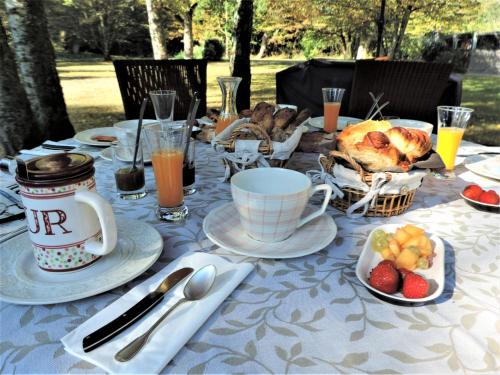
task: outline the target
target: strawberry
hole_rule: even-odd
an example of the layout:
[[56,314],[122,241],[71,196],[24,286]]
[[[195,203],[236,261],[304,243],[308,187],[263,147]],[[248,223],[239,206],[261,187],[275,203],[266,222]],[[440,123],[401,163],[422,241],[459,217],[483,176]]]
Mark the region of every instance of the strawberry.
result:
[[392,294],[396,292],[398,288],[399,284],[399,275],[398,271],[394,268],[393,264],[387,263],[383,263],[386,261],[381,261],[376,267],[371,270],[369,282],[371,286],[380,291],[385,293]]
[[404,297],[412,299],[427,297],[429,289],[429,285],[427,281],[421,276],[417,274],[413,273],[408,273],[404,279],[402,292]]
[[479,197],[479,201],[483,203],[497,205],[499,204],[500,199],[497,193],[493,190],[489,190],[487,191],[482,193]]
[[414,272],[408,270],[404,268],[400,268],[399,271],[401,275],[402,280],[403,279],[405,278],[407,274],[412,273]]
[[378,265],[380,265],[387,264],[391,266],[395,269],[397,269],[396,266],[395,261],[391,260],[387,260],[389,259],[381,261]]
[[463,194],[466,197],[472,200],[476,200],[477,201],[482,193],[483,193],[483,189],[477,185],[473,184],[474,185],[469,185],[464,189]]

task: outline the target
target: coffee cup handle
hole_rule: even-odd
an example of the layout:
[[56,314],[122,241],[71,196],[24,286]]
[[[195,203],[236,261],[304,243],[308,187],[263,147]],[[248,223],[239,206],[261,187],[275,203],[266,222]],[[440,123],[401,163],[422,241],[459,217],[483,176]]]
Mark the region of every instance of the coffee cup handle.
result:
[[332,187],[327,184],[321,184],[315,186],[311,189],[310,196],[311,197],[317,192],[322,190],[326,191],[324,200],[320,209],[310,214],[304,218],[300,220],[297,228],[299,228],[310,221],[320,216],[325,212],[331,197],[332,193]]
[[114,215],[110,204],[98,194],[92,191],[84,190],[79,190],[75,192],[74,200],[89,205],[96,212],[102,231],[102,243],[94,239],[88,240],[85,244],[85,251],[89,253],[101,256],[109,253],[116,247],[117,241],[117,229]]

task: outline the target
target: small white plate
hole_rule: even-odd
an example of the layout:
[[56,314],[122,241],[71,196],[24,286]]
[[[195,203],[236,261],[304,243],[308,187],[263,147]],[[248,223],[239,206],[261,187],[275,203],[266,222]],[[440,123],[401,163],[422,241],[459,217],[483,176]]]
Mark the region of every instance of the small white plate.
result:
[[397,229],[404,225],[398,224],[386,224],[376,228],[371,232],[359,257],[356,268],[356,274],[358,278],[364,285],[367,288],[375,293],[392,300],[409,303],[418,303],[430,301],[441,295],[444,289],[445,281],[445,248],[441,239],[434,234],[430,234],[430,239],[433,243],[434,256],[431,268],[424,270],[418,268],[412,272],[422,275],[429,283],[429,296],[417,299],[411,299],[403,297],[402,293],[398,292],[394,294],[388,294],[380,291],[372,287],[369,283],[369,278],[371,270],[379,264],[383,259],[380,254],[372,249],[371,242],[372,237],[375,230],[382,230],[388,233],[395,233]]
[[[348,125],[352,124],[356,124],[363,121],[363,120],[356,118],[352,117],[340,116],[338,117],[337,126],[337,131],[341,131],[342,130]],[[324,118],[322,115],[321,117],[317,117],[309,119],[309,125],[316,128],[323,129],[324,127]]]
[[[203,229],[208,238],[217,245],[223,248],[238,254],[254,257],[276,259],[294,258],[303,256],[314,253],[324,248],[330,244],[336,236],[337,230],[336,224],[331,216],[324,214],[300,228],[290,237],[284,241],[273,243],[267,243],[258,241],[253,239],[247,235],[241,225],[239,215],[234,205],[234,203],[230,202],[214,209],[206,216],[203,222]],[[304,215],[317,209],[317,207],[308,206]]]
[[[112,161],[112,152],[111,147],[109,147],[102,150],[99,155],[102,159],[109,161]],[[149,158],[145,158],[144,161],[145,164],[149,164],[151,163],[151,159]],[[130,159],[129,161],[131,161]]]
[[112,127],[104,127],[98,128],[88,129],[78,133],[73,138],[80,143],[93,146],[97,146],[106,147],[110,146],[113,142],[102,141],[98,141],[92,138],[98,136],[110,136],[117,137],[116,129]]
[[201,126],[209,126],[214,124],[214,122],[206,116],[202,116],[204,117],[197,119],[198,124]]
[[[469,205],[477,209],[490,212],[500,213],[500,204],[494,205],[496,204],[481,203],[483,202],[476,201],[469,198],[463,195],[463,192],[461,192],[460,195]],[[500,195],[500,187],[482,187],[483,191],[493,190],[498,194]]]
[[464,160],[464,164],[466,168],[475,173],[482,176],[494,179],[500,180],[500,155],[474,155],[468,157]]
[[58,273],[43,271],[36,265],[30,240],[27,233],[17,236],[2,244],[2,251],[0,251],[0,300],[17,304],[27,304],[32,305],[61,303],[80,299],[102,293],[122,285],[140,275],[152,265],[159,257],[163,249],[163,240],[160,234],[151,226],[139,221],[121,219],[117,218],[118,236],[117,248],[91,265],[82,269],[70,272]]
[[416,120],[406,119],[392,119],[388,121],[391,125],[399,127],[416,129],[424,131],[430,136],[432,134],[433,126],[432,124],[425,122]]

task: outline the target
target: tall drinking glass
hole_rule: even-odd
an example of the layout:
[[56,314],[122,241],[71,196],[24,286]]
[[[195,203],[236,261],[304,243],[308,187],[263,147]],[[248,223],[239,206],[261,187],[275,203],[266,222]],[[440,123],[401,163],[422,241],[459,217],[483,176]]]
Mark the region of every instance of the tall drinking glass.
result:
[[473,109],[461,107],[445,106],[438,106],[438,130],[436,151],[439,154],[445,165],[445,170],[436,172],[433,174],[438,178],[445,179],[454,178],[455,176],[453,171],[455,164],[455,158],[465,130],[470,120]]
[[157,120],[160,122],[162,128],[167,125],[167,123],[173,120],[176,95],[176,90],[156,90],[149,93],[154,109]]
[[166,124],[163,129],[145,128],[146,138],[152,152],[152,161],[154,173],[156,181],[159,207],[156,212],[157,216],[160,220],[171,221],[178,221],[184,219],[188,213],[188,209],[184,204],[183,181],[183,172],[184,150],[186,144],[188,127],[186,123],[176,124]]
[[324,131],[330,133],[336,132],[337,128],[337,123],[340,110],[341,106],[341,102],[345,91],[345,89],[341,88],[322,88],[323,97],[324,105]]

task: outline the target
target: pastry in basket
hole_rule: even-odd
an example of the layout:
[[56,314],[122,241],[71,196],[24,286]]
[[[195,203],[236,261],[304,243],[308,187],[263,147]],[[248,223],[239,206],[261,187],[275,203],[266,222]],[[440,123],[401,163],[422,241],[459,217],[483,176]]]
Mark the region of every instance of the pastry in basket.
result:
[[400,172],[409,170],[410,165],[428,153],[432,147],[432,143],[430,138],[427,133],[416,129],[409,129],[398,127],[393,127],[386,121],[374,121],[370,120],[354,125],[350,125],[341,132],[337,138],[337,144],[339,150],[346,153],[358,162],[362,164],[367,170],[375,172],[387,171]]

